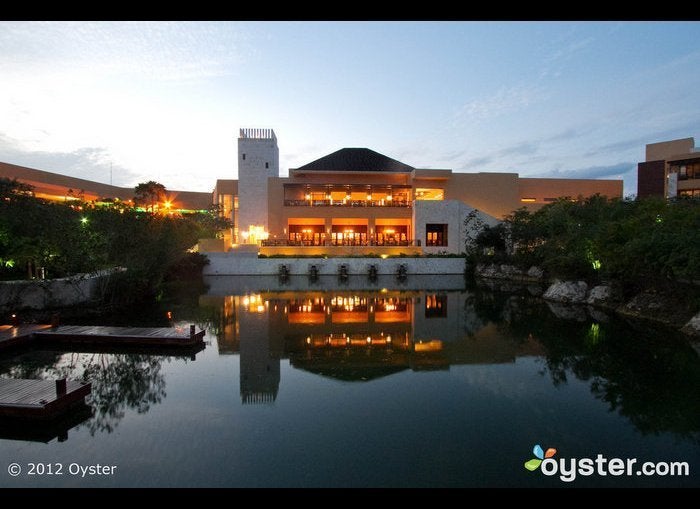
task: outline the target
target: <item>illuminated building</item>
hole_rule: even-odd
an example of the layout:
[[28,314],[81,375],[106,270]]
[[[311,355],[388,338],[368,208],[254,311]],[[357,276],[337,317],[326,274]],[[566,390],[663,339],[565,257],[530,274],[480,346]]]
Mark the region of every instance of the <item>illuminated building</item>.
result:
[[474,209],[482,222],[493,224],[521,206],[534,209],[562,197],[586,197],[597,193],[611,197],[622,197],[622,180],[521,178],[515,173],[461,173],[446,169],[424,169],[416,168],[366,148],[344,148],[297,168],[290,168],[288,177],[279,177],[279,154],[275,132],[270,129],[241,129],[238,144],[239,180],[217,180],[214,198],[234,224],[234,229],[226,238],[223,251],[236,244],[258,244],[262,254],[357,254],[462,252],[466,234],[464,221]]

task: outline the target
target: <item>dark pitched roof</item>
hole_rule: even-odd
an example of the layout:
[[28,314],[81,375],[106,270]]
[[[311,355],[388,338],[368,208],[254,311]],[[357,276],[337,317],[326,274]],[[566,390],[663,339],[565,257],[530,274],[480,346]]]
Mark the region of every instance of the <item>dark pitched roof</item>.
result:
[[339,150],[298,168],[295,170],[312,171],[346,171],[387,172],[411,172],[414,168],[401,162],[369,149],[365,148],[344,148]]

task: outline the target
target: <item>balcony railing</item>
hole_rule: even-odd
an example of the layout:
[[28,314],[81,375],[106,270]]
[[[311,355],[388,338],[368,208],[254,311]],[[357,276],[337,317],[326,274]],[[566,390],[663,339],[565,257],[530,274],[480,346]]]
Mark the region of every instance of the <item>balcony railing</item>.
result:
[[331,247],[351,247],[356,246],[360,247],[365,246],[390,247],[421,247],[421,240],[394,241],[389,241],[379,242],[372,240],[364,242],[357,241],[335,242],[331,240],[324,240],[319,243],[315,243],[311,240],[305,241],[297,241],[286,239],[269,239],[261,241],[262,247],[277,246],[320,247],[318,246]]
[[385,200],[381,201],[363,200],[306,200],[284,199],[284,206],[322,206],[345,207],[393,207],[412,208],[412,202],[405,200]]

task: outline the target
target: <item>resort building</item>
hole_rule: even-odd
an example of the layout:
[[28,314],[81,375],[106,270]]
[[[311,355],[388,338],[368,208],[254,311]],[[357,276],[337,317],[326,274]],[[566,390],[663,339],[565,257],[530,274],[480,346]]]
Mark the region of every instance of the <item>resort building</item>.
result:
[[[132,202],[134,195],[134,188],[125,188],[36,169],[0,162],[0,178],[15,179],[32,187],[34,196],[48,200],[61,202],[79,200],[90,202],[115,201]],[[173,211],[179,211],[184,213],[209,210],[211,203],[211,193],[184,191],[175,191],[167,190],[167,196],[168,208]]]
[[683,197],[700,197],[700,149],[695,147],[694,137],[649,144],[646,145],[646,161],[638,163],[638,189],[637,194],[638,198],[653,196],[670,198]]
[[460,173],[447,169],[420,169],[366,148],[344,148],[297,168],[290,168],[288,177],[279,177],[279,153],[273,129],[241,129],[238,141],[239,180],[217,180],[213,199],[233,222],[234,228],[225,238],[223,249],[246,244],[259,245],[262,254],[294,254],[435,253],[439,252],[456,253],[463,251],[468,232],[463,223],[470,216],[482,223],[493,224],[520,207],[534,209],[563,197],[577,198],[599,194],[614,197],[622,197],[622,180],[520,178],[517,173]]
[[[575,199],[599,194],[611,197],[622,197],[622,180],[522,178],[516,173],[461,173],[449,169],[417,168],[367,148],[343,148],[297,168],[290,168],[287,177],[280,177],[279,154],[276,135],[272,129],[241,129],[238,141],[238,179],[217,180],[213,193],[168,190],[164,206],[169,210],[185,213],[208,210],[212,204],[218,205],[223,216],[231,220],[234,227],[223,233],[223,239],[201,242],[201,251],[296,255],[378,255],[460,253],[479,225],[496,223],[518,208],[535,209],[563,197]],[[58,201],[81,200],[95,203],[133,200],[135,190],[0,162],[0,177],[16,179],[32,186],[36,197]],[[693,142],[672,142],[673,153],[686,152],[685,159],[663,157],[666,173],[677,167],[679,181],[697,174],[688,160],[695,156],[690,152]],[[679,184],[679,189],[686,190],[688,186]]]

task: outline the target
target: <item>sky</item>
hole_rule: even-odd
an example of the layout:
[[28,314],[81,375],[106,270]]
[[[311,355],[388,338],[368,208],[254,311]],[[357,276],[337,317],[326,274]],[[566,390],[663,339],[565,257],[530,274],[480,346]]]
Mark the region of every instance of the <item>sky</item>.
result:
[[636,163],[644,160],[645,143],[700,136],[700,22],[0,22],[0,160],[124,187],[155,179],[171,190],[212,191],[216,179],[237,178],[237,138],[240,127],[273,128],[279,141],[281,174],[344,147],[367,147],[417,168],[450,168],[456,172],[517,172],[520,176],[624,179],[625,196],[636,193]]

